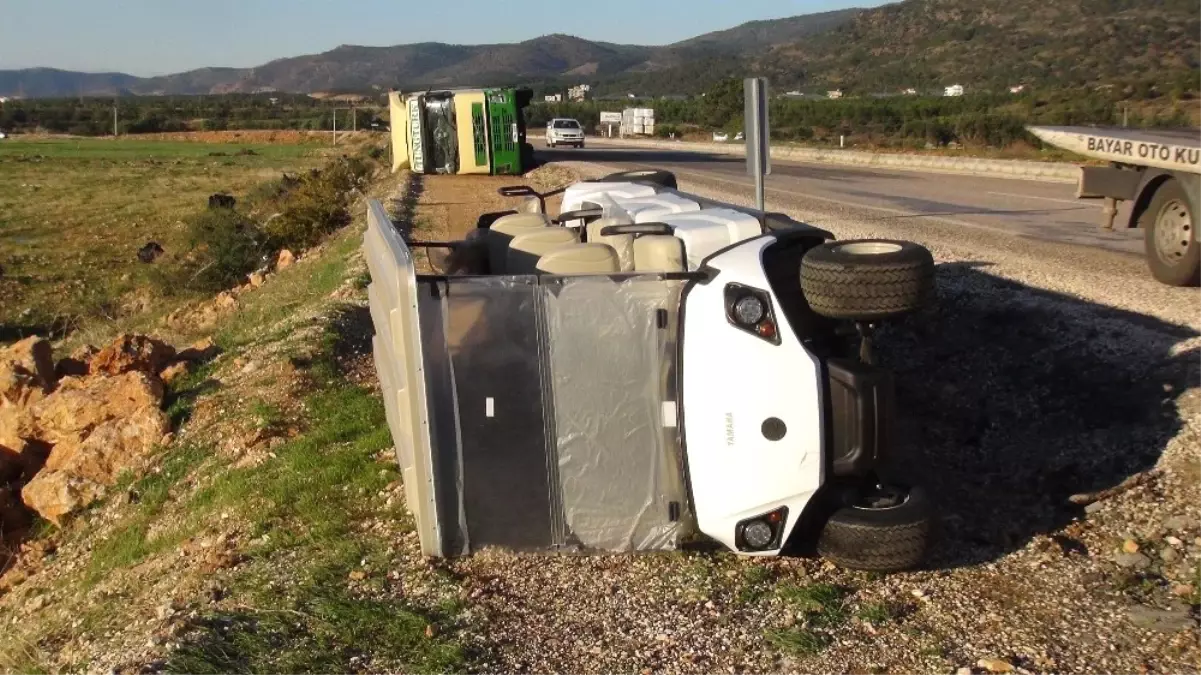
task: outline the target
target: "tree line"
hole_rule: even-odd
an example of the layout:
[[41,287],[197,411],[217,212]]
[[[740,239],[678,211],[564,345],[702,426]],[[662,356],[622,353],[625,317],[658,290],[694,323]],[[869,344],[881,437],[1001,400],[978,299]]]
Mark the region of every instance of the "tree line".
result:
[[114,130],[114,107],[118,134],[135,134],[202,130],[259,129],[327,130],[331,128],[336,114],[339,128],[370,128],[371,123],[386,124],[378,109],[362,105],[352,112],[347,103],[315,99],[305,95],[285,94],[258,95],[230,94],[228,95],[100,98],[96,97],[10,100],[0,105],[0,130],[10,132],[46,132],[88,136],[111,135]]

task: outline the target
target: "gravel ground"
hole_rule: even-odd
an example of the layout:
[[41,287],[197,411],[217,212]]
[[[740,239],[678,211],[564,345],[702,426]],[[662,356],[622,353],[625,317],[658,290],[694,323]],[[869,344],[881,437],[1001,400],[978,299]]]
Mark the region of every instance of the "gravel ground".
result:
[[[477,649],[479,670],[518,672],[738,672],[749,671],[860,672],[1196,672],[1201,669],[1197,614],[1201,529],[1199,450],[1201,420],[1198,351],[1201,346],[1198,290],[1169,288],[1151,280],[1139,258],[949,225],[929,218],[886,217],[797,200],[769,205],[835,232],[838,238],[883,237],[915,240],[934,251],[940,303],[921,314],[884,328],[878,341],[882,361],[897,373],[901,423],[898,471],[915,475],[936,496],[942,533],[926,570],[881,577],[839,570],[820,560],[793,558],[749,562],[721,552],[625,556],[526,556],[494,551],[440,564],[460,586],[467,607],[460,636]],[[819,584],[840,589],[835,626],[823,626],[787,592]],[[1137,486],[1084,507],[1071,503],[1069,496],[1115,487],[1132,476],[1144,477]],[[731,202],[750,203],[718,183],[684,181],[680,188]],[[825,640],[816,646],[770,640],[769,635],[811,634],[810,627]],[[562,164],[588,178],[612,169],[592,164]],[[884,607],[883,619],[868,610]]]

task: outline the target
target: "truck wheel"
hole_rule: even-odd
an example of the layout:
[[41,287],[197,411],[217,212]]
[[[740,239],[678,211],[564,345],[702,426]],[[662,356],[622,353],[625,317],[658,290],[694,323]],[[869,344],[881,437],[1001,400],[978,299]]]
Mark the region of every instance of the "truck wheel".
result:
[[923,491],[916,487],[906,489],[893,486],[883,486],[860,496],[831,515],[818,539],[817,550],[820,555],[840,566],[852,569],[886,572],[900,571],[914,568],[922,563],[927,552],[932,530],[930,504]]
[[632,170],[609,174],[600,180],[605,182],[626,181],[632,181],[656,184],[666,188],[677,189],[678,185],[675,175],[671,172],[659,170]]
[[802,291],[809,305],[816,313],[830,318],[868,321],[898,316],[919,309],[928,302],[933,293],[934,262],[931,253],[925,248],[912,242],[883,240],[851,240],[824,244],[808,251],[802,260],[800,274]]
[[1157,188],[1144,214],[1146,258],[1153,277],[1160,282],[1173,286],[1196,286],[1201,280],[1201,249],[1194,228],[1196,221],[1183,187],[1175,179],[1169,179]]

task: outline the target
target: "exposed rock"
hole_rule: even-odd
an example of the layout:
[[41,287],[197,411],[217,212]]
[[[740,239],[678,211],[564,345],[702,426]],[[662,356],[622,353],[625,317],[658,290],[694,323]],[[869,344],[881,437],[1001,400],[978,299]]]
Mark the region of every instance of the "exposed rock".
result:
[[146,406],[129,415],[107,421],[99,425],[79,444],[64,443],[54,446],[44,468],[23,488],[22,495],[26,504],[51,521],[60,524],[62,517],[89,504],[104,493],[105,487],[114,483],[121,472],[127,469],[136,471],[142,469],[170,426],[166,415],[155,406]]
[[1195,627],[1197,622],[1191,617],[1187,607],[1179,607],[1169,610],[1163,610],[1136,604],[1128,609],[1128,614],[1132,623],[1141,628],[1166,633],[1173,633]]
[[196,362],[202,362],[207,361],[215,357],[219,352],[219,348],[216,346],[211,338],[205,338],[180,351],[176,356],[176,358],[183,361]]
[[164,392],[162,383],[154,376],[135,370],[116,377],[64,378],[56,391],[33,407],[32,411],[36,424],[39,438],[56,446],[63,443],[79,443],[89,433],[101,424],[110,420],[131,415],[144,408],[158,409]]
[[1014,666],[1010,663],[1002,659],[992,658],[982,658],[977,663],[977,667],[981,668],[991,673],[1010,673],[1014,671]]
[[104,493],[104,487],[90,480],[77,478],[63,471],[42,471],[21,490],[24,503],[55,524],[61,525],[64,517],[101,497]]
[[253,272],[248,277],[248,283],[251,288],[260,288],[265,282],[265,276],[259,272]]
[[0,350],[0,397],[18,406],[26,406],[42,398],[49,393],[55,384],[54,367],[51,344],[43,338],[32,337],[20,341]]
[[58,361],[55,367],[55,373],[58,378],[71,376],[82,377],[90,373],[90,361],[99,351],[96,347],[89,345],[84,345],[73,350],[70,355]]
[[1180,555],[1175,549],[1170,547],[1164,547],[1160,552],[1161,559],[1166,563],[1173,563],[1179,559]]
[[1123,552],[1130,554],[1138,553],[1140,548],[1138,543],[1132,539],[1128,539],[1123,542],[1122,548]]
[[227,311],[237,308],[238,302],[234,295],[228,291],[224,291],[216,296],[213,304],[215,308],[221,311]]
[[295,263],[296,259],[294,254],[290,250],[284,249],[279,252],[276,263],[276,269],[279,270],[285,269]]
[[175,355],[174,348],[161,341],[146,336],[125,334],[121,336],[111,344],[103,349],[91,360],[90,369],[91,373],[102,373],[110,375],[118,375],[132,371],[155,374],[171,362]]
[[156,407],[147,406],[128,415],[112,419],[97,426],[79,445],[63,444],[54,446],[42,472],[65,471],[106,484],[114,481],[121,470],[128,468],[139,468],[141,460],[148,456],[169,430],[169,421],[165,414]]
[[176,379],[188,373],[190,369],[190,361],[178,361],[162,370],[159,374],[160,379],[165,383],[169,384]]
[[[29,466],[45,464],[21,491],[24,503],[57,525],[66,515],[92,502],[126,469],[141,470],[152,451],[169,431],[169,420],[160,408],[164,386],[156,376],[134,369],[116,376],[66,377],[54,392],[29,409],[36,443],[30,442],[23,448],[25,477],[33,474]],[[155,363],[156,354],[163,354],[162,343],[144,338],[118,341],[104,358],[105,368],[135,368]]]

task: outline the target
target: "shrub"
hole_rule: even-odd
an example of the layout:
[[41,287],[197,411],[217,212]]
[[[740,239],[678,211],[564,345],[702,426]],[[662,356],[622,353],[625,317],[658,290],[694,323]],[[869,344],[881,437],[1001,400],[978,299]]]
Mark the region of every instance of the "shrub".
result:
[[231,209],[216,209],[204,211],[188,219],[191,253],[181,264],[173,281],[180,287],[212,292],[218,291],[240,283],[245,276],[259,265],[267,250],[264,244],[265,237],[253,223],[244,216]]
[[367,163],[358,158],[346,158],[335,162],[322,171],[306,174],[277,198],[280,205],[280,211],[270,217],[262,224],[269,248],[302,249],[316,244],[326,235],[348,224],[351,218],[348,208],[353,191],[362,187],[371,169]]

